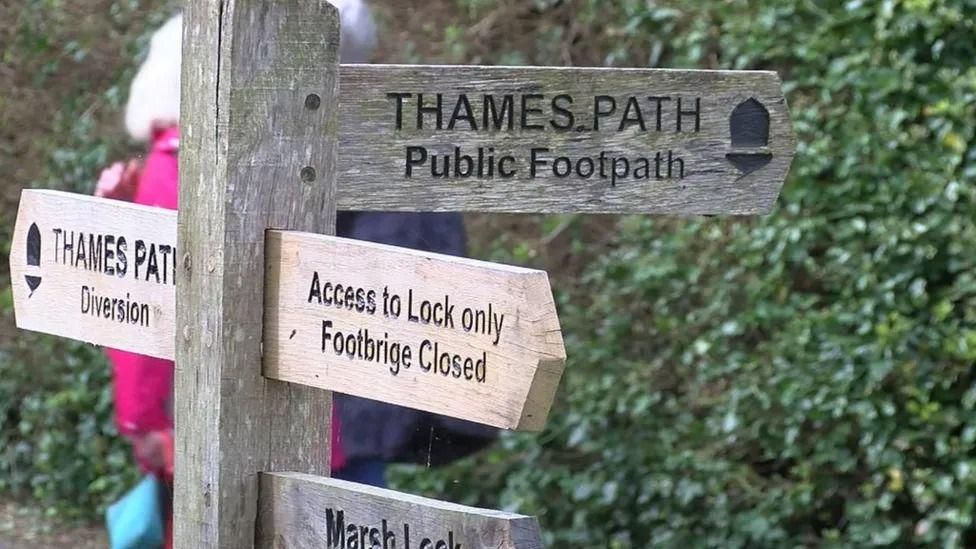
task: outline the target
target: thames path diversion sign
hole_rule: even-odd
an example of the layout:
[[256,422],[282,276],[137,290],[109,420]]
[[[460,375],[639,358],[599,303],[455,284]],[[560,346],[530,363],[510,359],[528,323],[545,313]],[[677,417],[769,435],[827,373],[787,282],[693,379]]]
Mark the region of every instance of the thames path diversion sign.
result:
[[171,360],[174,355],[175,283],[178,258],[176,246],[176,212],[116,201],[54,191],[26,190],[22,192],[16,225],[11,244],[10,267],[17,327]]

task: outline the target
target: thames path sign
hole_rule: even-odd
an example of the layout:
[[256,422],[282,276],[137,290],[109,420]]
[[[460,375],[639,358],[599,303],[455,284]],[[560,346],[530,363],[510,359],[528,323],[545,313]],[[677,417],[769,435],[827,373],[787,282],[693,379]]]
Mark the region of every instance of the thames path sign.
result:
[[[565,364],[565,349],[546,272],[308,233],[269,231],[266,242],[266,261],[263,360],[266,377],[387,402],[513,430],[542,430]],[[10,258],[18,327],[168,359],[174,356],[175,279],[177,258],[175,212],[62,192],[29,190],[23,192]]]
[[771,211],[794,157],[795,141],[779,78],[774,72],[643,69],[443,66],[341,65],[341,80],[338,208],[354,210],[702,214],[759,214]]
[[174,357],[175,301],[175,282],[177,270],[176,212],[56,191],[27,190],[22,193],[16,225],[11,245],[10,266],[17,327],[163,358]]

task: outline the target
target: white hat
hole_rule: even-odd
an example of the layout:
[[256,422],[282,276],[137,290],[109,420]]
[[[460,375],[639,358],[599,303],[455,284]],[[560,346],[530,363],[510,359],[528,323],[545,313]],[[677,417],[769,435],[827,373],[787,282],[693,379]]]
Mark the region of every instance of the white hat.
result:
[[154,126],[165,126],[178,124],[180,116],[180,77],[182,34],[182,15],[177,15],[165,23],[152,37],[148,55],[132,83],[126,108],[125,121],[127,130],[131,137],[138,141],[149,141]]
[[328,0],[339,9],[341,20],[341,61],[345,63],[366,63],[376,46],[376,27],[370,9],[364,0]]
[[[154,127],[163,127],[178,124],[180,116],[180,75],[182,35],[182,15],[176,15],[164,24],[152,37],[148,55],[132,83],[125,115],[125,122],[128,133],[135,141],[149,141]],[[344,63],[365,63],[376,46],[376,27],[369,8],[363,0],[328,0],[340,11],[342,32],[340,57]]]

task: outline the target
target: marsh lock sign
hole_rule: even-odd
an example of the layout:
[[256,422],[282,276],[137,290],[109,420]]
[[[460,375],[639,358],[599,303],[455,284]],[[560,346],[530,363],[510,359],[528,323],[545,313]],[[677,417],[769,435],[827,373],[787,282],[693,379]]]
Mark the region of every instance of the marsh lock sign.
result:
[[[262,516],[257,526],[259,542],[268,546],[377,549],[404,549],[541,548],[536,520],[530,517],[509,513],[473,508],[399,493],[388,490],[308,475],[271,473],[262,477],[262,492],[269,495],[270,507]],[[321,520],[305,521],[302,507],[316,509]],[[272,533],[280,545],[272,546]]]
[[541,549],[539,525],[534,518],[450,504],[315,476],[328,473],[330,391],[337,391],[509,429],[538,431],[544,426],[567,358],[548,278],[544,272],[332,237],[336,208],[363,211],[443,211],[706,214],[754,214],[770,212],[788,171],[796,147],[778,77],[771,72],[620,69],[338,65],[339,17],[330,3],[314,1],[198,0],[186,6],[180,213],[52,191],[23,191],[9,256],[17,325],[23,328],[176,361],[177,481],[175,503],[175,547],[283,547],[463,549]]

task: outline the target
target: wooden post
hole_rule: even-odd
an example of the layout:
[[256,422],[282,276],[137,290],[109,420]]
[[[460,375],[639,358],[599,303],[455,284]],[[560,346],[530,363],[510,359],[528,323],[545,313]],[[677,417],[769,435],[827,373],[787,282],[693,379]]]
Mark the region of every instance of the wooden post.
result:
[[334,233],[339,31],[338,11],[324,0],[189,0],[185,3],[180,204],[178,238],[180,273],[177,300],[175,400],[176,434],[175,546],[180,549],[247,548],[254,544],[259,471],[290,470],[328,476],[331,402],[328,393],[262,378],[263,285],[265,232],[268,228],[301,230],[329,234]]

